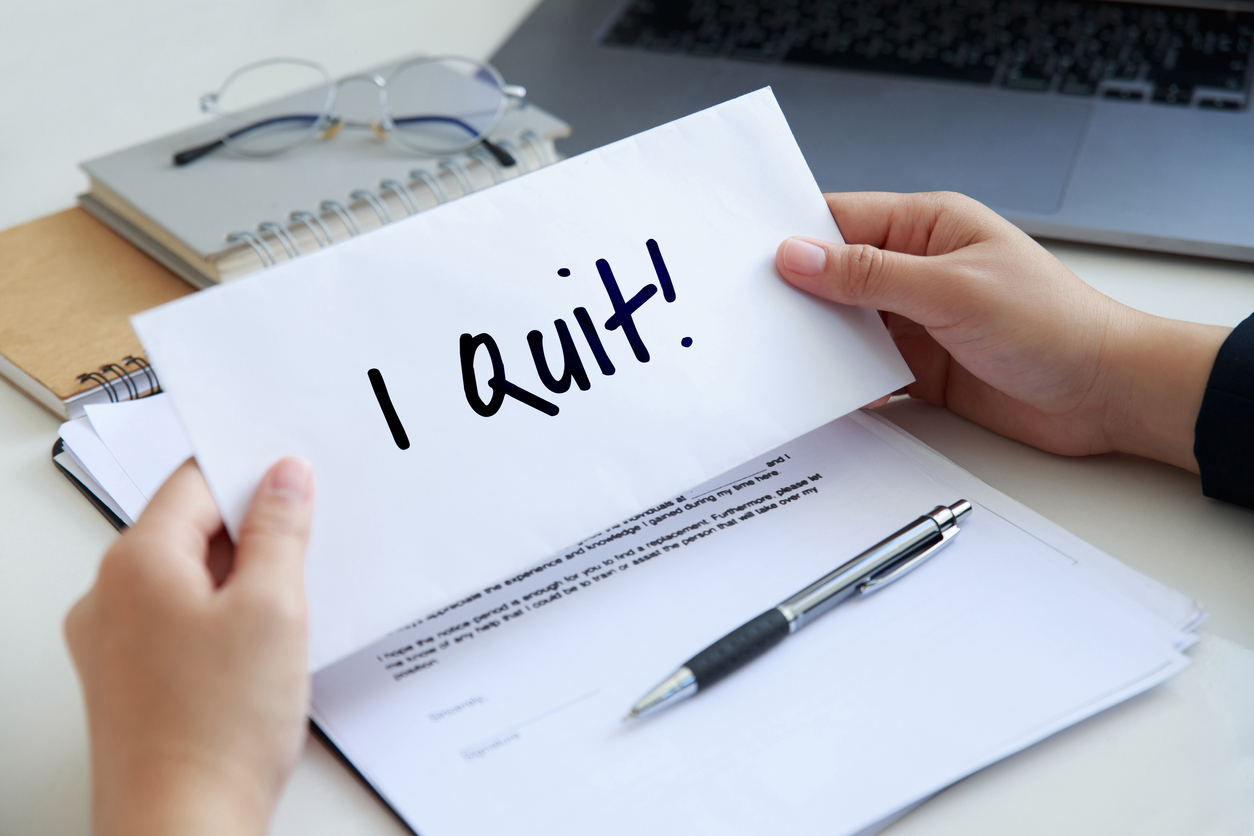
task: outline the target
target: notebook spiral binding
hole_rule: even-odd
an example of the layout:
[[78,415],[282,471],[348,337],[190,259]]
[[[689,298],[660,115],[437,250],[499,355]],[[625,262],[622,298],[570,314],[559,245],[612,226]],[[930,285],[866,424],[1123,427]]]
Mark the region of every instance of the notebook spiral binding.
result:
[[82,413],[83,406],[90,403],[117,403],[146,397],[160,393],[162,389],[157,373],[143,357],[127,356],[118,363],[106,364],[95,371],[77,375],[78,383],[95,383],[92,388],[76,394],[65,403],[71,418]]
[[[514,158],[516,165],[507,170],[482,147],[474,148],[461,157],[442,160],[434,169],[416,168],[408,173],[409,183],[396,179],[381,180],[377,189],[357,189],[348,194],[348,201],[329,199],[321,202],[317,212],[292,211],[286,223],[265,220],[253,230],[240,230],[227,236],[228,243],[239,245],[241,252],[251,251],[264,270],[307,253],[418,213],[424,208],[416,190],[426,191],[430,205],[436,205],[538,169],[557,161],[551,146],[532,130],[521,132],[515,140],[499,139],[496,143]],[[476,183],[485,174],[491,181],[486,184]],[[450,194],[449,185],[455,186],[459,194]],[[471,167],[479,170],[479,179]]]
[[[409,183],[394,178],[381,180],[377,189],[355,189],[346,201],[322,201],[315,212],[293,211],[285,223],[270,221],[258,223],[256,228],[230,233],[226,242],[239,245],[242,252],[251,251],[265,269],[378,227],[418,214],[424,207],[417,191],[425,191],[430,206],[435,206],[556,162],[557,156],[549,145],[532,130],[526,130],[515,139],[499,139],[497,144],[515,158],[513,167],[505,168],[485,148],[475,148],[461,157],[442,160],[435,168],[416,168],[409,171]],[[490,183],[478,183],[486,173]],[[460,193],[450,194],[450,184]]]

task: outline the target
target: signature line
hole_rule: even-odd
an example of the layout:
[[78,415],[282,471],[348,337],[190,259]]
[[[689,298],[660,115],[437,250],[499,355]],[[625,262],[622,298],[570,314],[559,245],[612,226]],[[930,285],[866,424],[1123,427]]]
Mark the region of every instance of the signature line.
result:
[[502,730],[497,733],[482,739],[471,745],[464,748],[463,753],[480,749],[499,739],[575,705],[599,693],[599,688],[576,698],[524,721]]

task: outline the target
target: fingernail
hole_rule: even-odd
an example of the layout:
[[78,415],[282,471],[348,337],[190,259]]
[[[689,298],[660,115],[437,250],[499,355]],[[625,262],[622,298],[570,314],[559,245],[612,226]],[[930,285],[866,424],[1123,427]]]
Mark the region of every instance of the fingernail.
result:
[[269,487],[272,492],[302,503],[309,501],[312,493],[313,482],[311,465],[301,458],[290,457],[280,460],[269,472]]
[[783,255],[784,266],[791,272],[805,276],[817,276],[824,270],[826,259],[826,251],[822,248],[799,238],[790,238],[785,245]]

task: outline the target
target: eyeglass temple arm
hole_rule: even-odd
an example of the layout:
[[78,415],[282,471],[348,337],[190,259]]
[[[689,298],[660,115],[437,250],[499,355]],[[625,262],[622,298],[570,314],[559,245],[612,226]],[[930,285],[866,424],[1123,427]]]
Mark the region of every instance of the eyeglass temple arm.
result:
[[213,141],[177,152],[173,157],[174,166],[184,166],[202,157],[224,145],[226,139],[231,139],[260,128],[279,123],[296,121],[312,124],[324,117],[317,114],[292,114],[268,118],[240,127]]
[[218,139],[211,142],[191,148],[185,149],[174,154],[173,159],[174,166],[184,166],[210,153],[225,144],[222,139]]
[[[184,166],[200,158],[225,145],[225,139],[236,137],[257,129],[278,123],[296,121],[311,123],[316,122],[322,116],[309,114],[293,114],[274,117],[249,124],[230,132],[224,137],[175,153],[173,160],[175,166]],[[395,124],[402,124],[425,121],[439,121],[453,124],[472,135],[479,134],[476,129],[456,117],[434,115],[409,117],[394,120]],[[516,165],[516,159],[504,149],[485,137],[480,142],[504,168]]]
[[[393,124],[401,125],[419,122],[435,121],[448,123],[456,126],[473,136],[480,132],[462,120],[455,117],[438,115],[425,115],[397,118],[393,118]],[[502,167],[511,167],[516,165],[516,160],[511,154],[484,136],[480,142],[492,155]]]
[[516,159],[506,150],[485,137],[480,143],[488,150],[501,166],[507,168],[516,165]]

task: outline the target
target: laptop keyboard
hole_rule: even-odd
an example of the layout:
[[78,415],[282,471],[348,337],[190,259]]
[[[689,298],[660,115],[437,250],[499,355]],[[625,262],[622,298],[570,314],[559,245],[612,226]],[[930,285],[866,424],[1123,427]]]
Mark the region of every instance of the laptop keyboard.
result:
[[1248,100],[1254,13],[1113,2],[1080,2],[1076,0],[631,0],[604,37],[604,44],[697,55],[916,76],[1072,96],[1096,96],[1168,106],[1193,106],[1216,110],[1243,110]]

